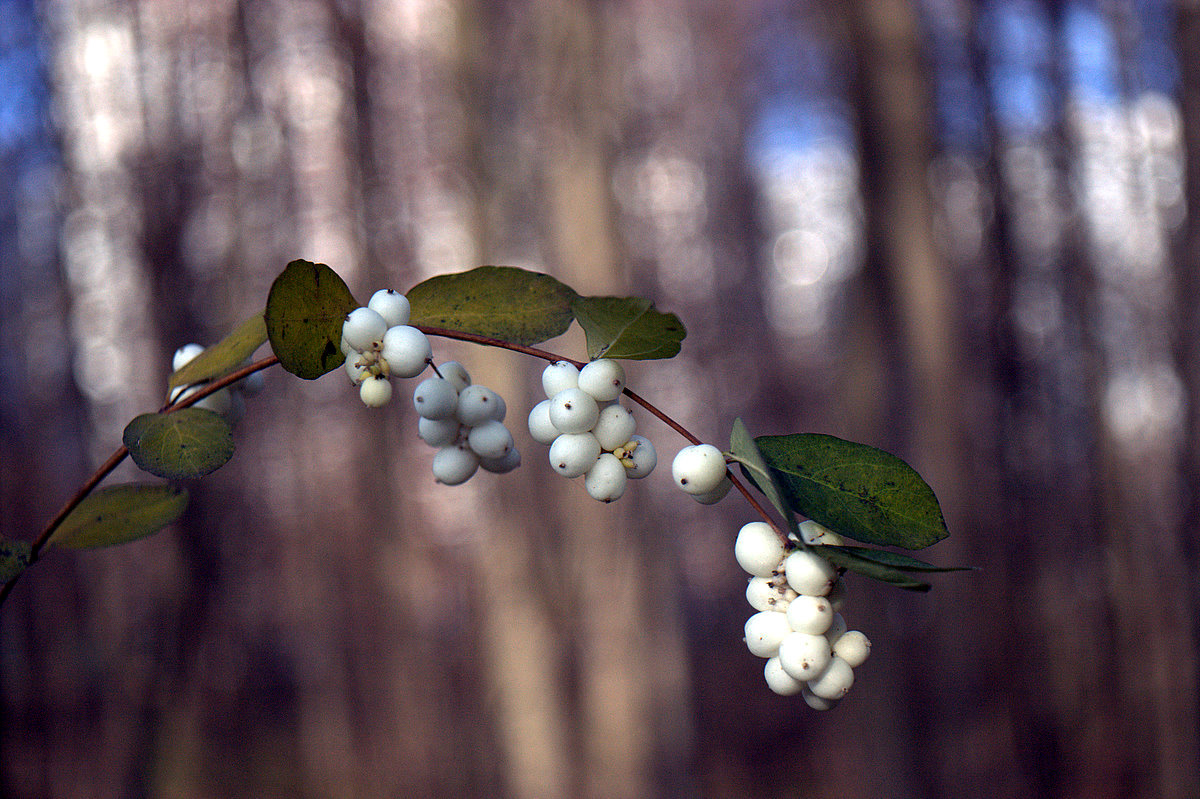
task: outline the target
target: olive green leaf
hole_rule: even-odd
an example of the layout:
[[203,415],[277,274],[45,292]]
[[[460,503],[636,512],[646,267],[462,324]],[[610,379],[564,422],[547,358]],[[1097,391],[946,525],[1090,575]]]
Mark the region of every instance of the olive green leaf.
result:
[[810,551],[816,552],[834,565],[892,585],[904,589],[924,592],[930,590],[930,585],[909,575],[905,570],[872,557],[882,551],[863,548],[822,545],[810,547]]
[[273,351],[286,370],[304,379],[316,379],[343,364],[344,356],[340,349],[342,323],[347,314],[359,306],[342,278],[328,266],[297,259],[290,263],[274,281],[268,295],[264,317],[267,335]]
[[207,348],[199,355],[171,375],[168,382],[168,390],[223,376],[243,366],[245,361],[268,339],[263,313],[259,312],[247,320],[220,342]]
[[231,426],[222,416],[209,410],[190,407],[175,412],[142,414],[131,421],[125,428],[123,439],[136,465],[149,473],[168,479],[197,478],[210,473],[226,463],[235,453]]
[[14,540],[0,540],[0,583],[5,583],[17,577],[26,569],[30,562],[31,552],[30,542]]
[[515,267],[501,266],[482,266],[463,272],[434,276],[412,287],[406,294],[411,306],[410,324],[449,329],[485,336],[527,346],[540,343],[565,333],[573,318],[569,304],[577,295],[572,289],[551,276]]
[[740,464],[743,472],[763,494],[784,519],[791,531],[797,533],[797,538],[801,541],[800,546],[804,546],[794,515],[786,505],[784,496],[775,476],[771,472],[756,443],[741,419],[737,418],[734,422],[731,433],[729,457]]
[[650,300],[636,297],[588,297],[578,296],[571,302],[571,310],[585,332],[589,359],[603,358],[641,360],[671,358],[680,351],[682,341],[686,336],[686,328],[676,315],[658,311]]
[[124,543],[145,537],[161,529],[179,518],[186,508],[189,496],[184,487],[159,484],[122,484],[98,490],[86,497],[66,518],[51,538],[51,543],[75,549],[94,548]]
[[780,436],[762,436],[755,439],[759,450],[776,477],[790,508],[847,537],[866,542],[915,549],[926,547],[946,537],[949,533],[934,492],[915,470],[898,457],[873,447],[822,434],[793,434]]

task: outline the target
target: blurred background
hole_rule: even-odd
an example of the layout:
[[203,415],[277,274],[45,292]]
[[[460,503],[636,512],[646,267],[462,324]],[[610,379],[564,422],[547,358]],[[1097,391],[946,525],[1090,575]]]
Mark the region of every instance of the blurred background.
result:
[[[762,0],[141,0],[0,0],[0,518],[4,535],[29,540],[115,446],[128,419],[162,404],[172,351],[189,341],[211,344],[262,307],[272,278],[294,257],[331,264],[359,297],[485,263],[549,272],[583,293],[644,295],[683,318],[690,333],[675,360],[631,364],[630,384],[702,438],[724,446],[737,415],[757,434],[821,431],[886,448],[912,463],[937,491],[953,536],[919,556],[980,571],[936,576],[927,596],[851,578],[846,620],[875,643],[848,698],[827,714],[770,693],[742,640],[745,579],[731,556],[734,534],[755,515],[737,494],[708,509],[672,489],[664,468],[684,441],[644,412],[638,418],[659,449],[660,471],[606,507],[552,472],[522,421],[539,396],[539,362],[436,340],[436,358],[457,358],[506,399],[525,465],[510,475],[482,474],[457,489],[434,485],[403,386],[389,409],[365,409],[338,372],[310,384],[273,369],[240,425],[234,461],[196,484],[187,516],[155,537],[107,551],[51,553],[22,579],[0,613],[0,794],[10,797],[1200,797],[1196,640],[1200,432],[1200,6],[1193,0],[873,0],[857,3]],[[577,329],[547,348],[584,358]]]

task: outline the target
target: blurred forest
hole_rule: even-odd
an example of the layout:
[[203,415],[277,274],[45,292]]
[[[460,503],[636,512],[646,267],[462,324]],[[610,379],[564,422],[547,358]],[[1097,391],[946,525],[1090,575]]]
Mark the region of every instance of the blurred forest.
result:
[[[509,353],[434,341],[437,358],[457,358],[506,397],[525,464],[516,473],[438,487],[403,395],[383,412],[365,409],[338,373],[310,384],[273,369],[240,425],[234,461],[198,483],[185,519],[150,539],[104,551],[50,554],[23,578],[0,611],[0,795],[8,797],[1053,797],[1200,797],[1197,678],[1200,394],[1200,5],[1193,0],[868,0],[853,3],[768,0],[0,0],[0,519],[4,536],[30,539],[117,444],[126,421],[161,404],[172,351],[188,341],[212,343],[262,307],[272,278],[295,257],[331,264],[358,296],[490,262],[547,271],[584,293],[644,295],[683,318],[690,332],[677,359],[630,365],[630,384],[703,438],[724,446],[737,415],[757,434],[822,431],[897,452],[937,490],[953,536],[919,556],[980,571],[935,576],[928,596],[852,578],[846,619],[875,643],[847,700],[828,714],[771,694],[741,638],[748,607],[731,542],[753,512],[737,494],[708,509],[679,494],[660,471],[684,441],[642,412],[639,425],[659,446],[660,472],[605,507],[554,474],[519,422],[538,398],[540,364]],[[547,348],[583,358],[577,329]]]

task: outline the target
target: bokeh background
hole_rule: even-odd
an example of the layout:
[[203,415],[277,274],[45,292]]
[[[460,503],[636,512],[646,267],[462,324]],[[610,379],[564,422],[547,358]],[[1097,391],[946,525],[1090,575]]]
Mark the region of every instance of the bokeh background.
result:
[[[847,619],[876,644],[847,700],[828,714],[771,694],[742,642],[745,583],[730,550],[736,530],[754,515],[737,494],[708,509],[675,492],[661,471],[606,507],[553,474],[520,422],[538,397],[540,364],[503,352],[435,343],[507,398],[525,465],[454,488],[435,485],[402,388],[387,410],[366,410],[337,373],[307,384],[274,369],[240,425],[234,461],[198,483],[184,520],[137,544],[86,553],[52,552],[22,579],[0,611],[0,794],[10,797],[1130,797],[1200,797],[1196,642],[1200,440],[1200,5],[1192,0],[868,0],[858,3],[763,0],[40,0],[0,0],[0,518],[4,536],[29,539],[117,444],[126,421],[161,404],[172,351],[188,341],[212,343],[262,307],[271,279],[294,257],[332,264],[358,296],[490,262],[547,271],[584,293],[648,295],[690,330],[677,359],[631,365],[629,383],[702,438],[723,445],[737,415],[757,434],[822,431],[889,449],[912,463],[938,492],[953,536],[920,556],[980,571],[937,576],[927,596],[851,579]],[[638,415],[667,463],[683,441],[653,418]],[[582,358],[577,330],[548,347]]]

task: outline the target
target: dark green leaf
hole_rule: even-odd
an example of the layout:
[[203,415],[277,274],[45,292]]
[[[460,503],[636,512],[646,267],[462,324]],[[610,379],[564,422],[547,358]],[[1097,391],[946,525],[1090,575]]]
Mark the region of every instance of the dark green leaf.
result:
[[902,571],[911,572],[936,573],[943,572],[968,571],[974,570],[974,567],[955,566],[951,567],[936,566],[904,554],[885,550],[864,547],[844,546],[831,546],[822,551],[838,551],[848,553],[859,558],[873,561]]
[[799,535],[798,526],[793,514],[785,505],[784,498],[776,479],[769,469],[753,438],[740,418],[736,418],[733,424],[731,435],[729,456],[742,465],[743,473],[747,475],[784,519],[791,531],[797,533],[797,538],[803,540]]
[[30,558],[31,546],[29,542],[21,541],[0,540],[0,583],[5,583],[19,576],[29,564]]
[[169,377],[168,389],[173,389],[178,386],[187,385],[223,376],[243,366],[245,361],[268,339],[263,313],[259,313],[247,320],[228,336],[219,343],[207,348],[199,355]]
[[822,434],[794,434],[779,436],[761,436],[756,439],[758,448],[778,479],[789,506],[795,511],[847,537],[871,543],[917,549],[933,544],[949,534],[934,492],[917,473],[900,458],[873,447]]
[[209,410],[191,407],[170,413],[143,414],[131,421],[124,431],[123,440],[137,466],[154,475],[168,479],[181,479],[201,477],[224,465],[233,455],[234,447],[231,427],[223,417]]
[[71,512],[52,536],[51,543],[75,549],[92,548],[124,543],[142,538],[160,530],[180,517],[188,504],[188,491],[182,487],[156,484],[126,484],[105,488],[92,493]]
[[341,277],[328,266],[300,260],[290,263],[273,283],[269,292],[264,317],[267,334],[273,351],[286,370],[304,379],[316,379],[341,365],[345,358],[340,349],[342,323],[346,315],[359,306]]
[[676,315],[657,311],[650,300],[642,298],[600,297],[581,297],[571,302],[571,309],[585,332],[589,359],[602,358],[641,360],[670,358],[677,354],[686,335],[685,327]]
[[832,564],[904,589],[918,591],[929,591],[930,585],[914,578],[901,569],[880,561],[875,558],[862,555],[860,551],[874,552],[861,548],[822,545],[810,547],[810,550],[818,553]]
[[443,328],[480,335],[528,346],[540,343],[565,333],[573,318],[569,304],[576,295],[574,291],[551,276],[514,267],[498,266],[482,266],[465,272],[435,276],[411,288],[406,295],[411,305],[411,324]]

